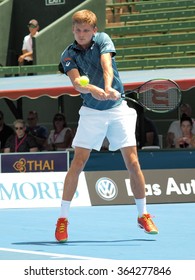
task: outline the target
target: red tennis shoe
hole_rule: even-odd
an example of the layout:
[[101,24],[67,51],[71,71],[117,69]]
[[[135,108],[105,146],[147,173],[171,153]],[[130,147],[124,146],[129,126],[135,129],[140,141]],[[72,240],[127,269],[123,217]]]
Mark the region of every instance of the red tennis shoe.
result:
[[68,238],[68,234],[67,230],[68,226],[68,220],[65,218],[59,218],[57,221],[55,233],[55,237],[57,241],[62,242],[66,242]]
[[144,229],[145,232],[149,234],[157,234],[159,233],[158,229],[155,225],[151,218],[151,215],[149,214],[144,214],[142,217],[138,217],[138,226],[143,229]]

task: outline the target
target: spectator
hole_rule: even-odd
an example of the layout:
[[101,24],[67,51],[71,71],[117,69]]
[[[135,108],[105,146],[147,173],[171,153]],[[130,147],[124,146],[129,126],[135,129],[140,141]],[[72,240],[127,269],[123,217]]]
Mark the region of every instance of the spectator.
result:
[[27,121],[28,121],[28,125],[26,129],[26,132],[32,135],[35,139],[39,150],[41,151],[45,149],[44,145],[46,140],[48,136],[48,129],[44,126],[38,124],[38,114],[34,109],[33,111],[29,111]]
[[[174,148],[176,145],[176,139],[182,137],[182,133],[180,124],[180,120],[176,120],[171,123],[169,127],[166,139],[166,144],[167,148]],[[182,103],[184,104],[181,104],[179,109],[180,111],[179,115],[181,116],[184,114],[185,114],[190,117],[192,117],[192,109],[190,105],[188,104]],[[193,123],[192,132],[194,135],[195,133],[195,120],[192,118]]]
[[4,148],[6,141],[9,137],[9,136],[14,134],[14,131],[11,126],[10,126],[6,124],[5,125],[4,119],[4,115],[2,111],[0,111],[0,151],[3,152],[4,150]]
[[47,140],[46,147],[47,150],[54,150],[52,151],[59,150],[64,150],[71,147],[72,141],[72,133],[71,128],[67,126],[67,124],[66,119],[64,115],[60,113],[56,113],[54,116],[53,121],[53,129],[51,130]]
[[22,49],[22,55],[19,56],[18,60],[19,64],[28,65],[32,65],[33,63],[33,45],[32,47],[33,42],[32,37],[33,37],[38,34],[39,26],[38,21],[34,19],[30,20],[27,26],[28,26],[29,30],[29,34],[24,37]]
[[195,147],[195,134],[192,133],[193,122],[191,118],[185,114],[183,114],[180,121],[180,125],[182,133],[182,136],[176,139],[176,148],[188,148]]
[[140,128],[139,123],[139,118],[138,118],[136,130],[136,134],[137,144],[138,148],[142,148],[144,146],[159,146],[159,141],[157,129],[153,121],[147,117],[145,115],[143,118],[143,124]]
[[139,149],[143,148],[141,147],[150,146],[160,146],[159,140],[158,131],[154,122],[150,118],[146,117],[145,113],[145,109],[141,106],[140,105],[133,102],[128,102],[129,107],[130,107],[134,108],[137,112],[136,132],[136,138],[138,150]]
[[14,124],[15,134],[10,136],[7,140],[5,145],[4,152],[4,153],[23,152],[37,152],[38,150],[38,148],[35,140],[34,137],[26,133],[26,128],[24,120],[20,119],[18,119],[14,121]]

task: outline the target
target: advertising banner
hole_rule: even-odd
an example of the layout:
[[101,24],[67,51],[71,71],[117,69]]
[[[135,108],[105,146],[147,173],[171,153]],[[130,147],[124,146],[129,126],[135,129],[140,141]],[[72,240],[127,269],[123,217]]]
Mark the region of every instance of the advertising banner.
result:
[[[28,208],[51,207],[60,207],[61,203],[63,188],[63,183],[67,172],[40,172],[38,173],[21,173],[17,174],[13,173],[7,174],[1,174],[0,187],[0,208]],[[79,180],[78,187],[71,204],[71,206],[91,206],[89,197],[88,190],[84,173],[81,173]]]
[[[0,187],[0,208],[21,208],[56,207],[60,207],[63,189],[63,185],[66,172],[38,172],[36,173],[19,173],[1,174]],[[79,178],[78,187],[72,202],[70,206],[78,206],[123,205],[134,204],[134,196],[133,196],[131,183],[127,171],[90,171],[88,172],[82,172]],[[144,174],[146,181],[145,189],[146,188],[147,203],[178,203],[195,202],[195,174],[194,169],[182,169],[166,170],[144,170]]]
[[67,171],[69,167],[69,152],[65,151],[62,151],[58,152],[51,152],[29,153],[18,153],[2,154],[1,157],[1,173],[14,173],[37,172],[60,172]]
[[[168,170],[163,169],[163,170],[143,170],[146,182],[146,189],[147,203],[164,203],[195,202],[195,174],[194,169],[176,169]],[[99,205],[134,204],[134,199],[131,186],[131,182],[127,171],[103,171],[99,172],[85,172],[87,184],[92,205]]]

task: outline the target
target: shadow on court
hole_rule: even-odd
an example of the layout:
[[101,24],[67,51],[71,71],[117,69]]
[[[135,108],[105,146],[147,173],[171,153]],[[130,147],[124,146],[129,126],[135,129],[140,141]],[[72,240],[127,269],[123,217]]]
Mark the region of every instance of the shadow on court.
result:
[[130,246],[133,245],[128,242],[152,242],[157,240],[153,239],[132,239],[130,240],[121,240],[103,241],[95,240],[89,241],[83,240],[77,241],[69,241],[62,243],[60,243],[56,241],[47,241],[29,242],[20,242],[12,243],[12,245],[24,245],[35,246],[33,245],[54,246],[74,246],[79,245],[77,246],[84,245],[90,245],[90,247],[93,243],[94,245],[98,244],[98,246],[102,244],[103,245],[114,246],[112,245],[121,246],[127,246],[127,242]]

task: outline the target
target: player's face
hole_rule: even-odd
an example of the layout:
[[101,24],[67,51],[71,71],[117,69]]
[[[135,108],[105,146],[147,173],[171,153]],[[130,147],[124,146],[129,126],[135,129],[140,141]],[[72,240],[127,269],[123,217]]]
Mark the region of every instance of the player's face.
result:
[[73,32],[75,39],[79,45],[83,48],[86,48],[90,46],[92,38],[97,31],[97,28],[90,25],[86,23],[81,23],[83,24],[74,24],[73,28]]

